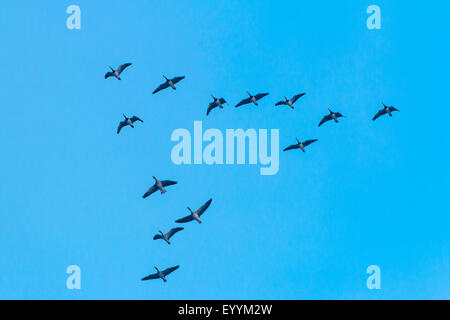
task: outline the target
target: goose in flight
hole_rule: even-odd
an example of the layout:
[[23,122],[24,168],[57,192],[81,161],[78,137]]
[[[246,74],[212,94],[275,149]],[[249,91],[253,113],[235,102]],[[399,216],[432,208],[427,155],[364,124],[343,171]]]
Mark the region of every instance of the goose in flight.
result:
[[247,91],[247,93],[249,96],[249,98],[244,99],[238,103],[235,107],[236,108],[243,105],[247,104],[252,103],[256,106],[258,106],[258,105],[257,101],[268,95],[270,93],[264,93],[258,94],[254,96],[252,95]]
[[223,98],[216,98],[212,95],[210,96],[213,98],[213,102],[209,103],[206,115],[208,116],[211,111],[212,110],[217,107],[223,109],[223,104],[227,103],[225,99]]
[[288,99],[285,97],[284,96],[285,101],[279,101],[279,102],[275,104],[275,106],[286,105],[290,107],[291,109],[295,109],[294,108],[293,104],[300,98],[306,94],[307,93],[301,93],[296,95],[290,99]]
[[176,220],[176,223],[186,223],[195,220],[200,224],[202,223],[202,222],[199,217],[207,210],[210,205],[212,201],[212,199],[210,199],[204,204],[196,211],[194,212],[188,207],[186,208],[190,211],[190,215],[187,216],[178,220]]
[[163,75],[164,79],[165,77],[166,82],[165,82],[160,85],[154,90],[152,94],[154,94],[162,90],[170,87],[171,88],[174,90],[176,90],[175,84],[179,82],[185,78],[185,76],[176,77],[171,79],[169,79],[165,76]]
[[396,111],[398,112],[399,110],[392,106],[386,106],[383,102],[383,109],[379,110],[375,116],[374,116],[372,120],[374,121],[381,116],[387,114],[391,117],[392,117],[392,112]]
[[131,66],[131,63],[126,63],[124,64],[119,66],[117,70],[114,70],[110,65],[109,67],[111,70],[111,72],[107,72],[105,75],[105,79],[106,79],[113,76],[119,80],[121,80],[120,75],[128,66]]
[[297,144],[291,145],[283,150],[283,151],[287,151],[296,149],[300,149],[304,152],[305,152],[304,148],[309,145],[317,141],[318,141],[318,139],[308,140],[301,142],[296,138]]
[[170,241],[169,241],[172,236],[176,233],[184,229],[185,228],[179,227],[175,228],[172,228],[169,232],[165,234],[160,230],[159,231],[160,234],[156,234],[153,238],[153,240],[162,239],[168,243],[170,246]]
[[161,194],[163,194],[167,192],[165,188],[163,187],[165,187],[177,184],[177,182],[176,181],[166,180],[161,181],[159,180],[154,176],[152,176],[155,181],[154,185],[151,186],[145,193],[145,194],[141,197],[145,199],[146,198],[155,192],[159,190]]
[[137,121],[143,122],[141,119],[135,116],[128,118],[123,113],[123,117],[126,119],[120,122],[117,130],[117,134],[119,134],[122,128],[129,125],[129,127],[130,125],[133,129],[134,127],[133,123]]
[[161,279],[165,282],[167,282],[166,276],[173,272],[174,271],[179,268],[179,265],[173,267],[171,267],[161,271],[155,265],[154,268],[155,268],[157,272],[153,274],[147,276],[141,279],[143,281],[154,279]]
[[344,117],[341,113],[337,112],[336,113],[334,112],[328,108],[328,110],[330,113],[330,114],[323,117],[318,126],[320,127],[323,123],[328,122],[326,121],[334,120],[334,122],[338,123],[338,121],[337,119],[341,117]]

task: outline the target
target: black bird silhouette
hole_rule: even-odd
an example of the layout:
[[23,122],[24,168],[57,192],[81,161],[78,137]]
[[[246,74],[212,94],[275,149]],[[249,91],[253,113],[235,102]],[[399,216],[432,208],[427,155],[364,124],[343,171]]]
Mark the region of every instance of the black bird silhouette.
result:
[[141,279],[142,281],[154,279],[161,279],[165,282],[167,282],[166,276],[173,272],[174,271],[179,268],[179,265],[173,267],[165,269],[166,270],[160,271],[155,265],[154,268],[155,268],[157,272],[153,274],[147,276]]
[[247,104],[252,103],[256,106],[258,106],[258,105],[257,101],[268,95],[270,93],[261,93],[254,96],[252,95],[247,91],[247,93],[249,96],[249,98],[244,99],[238,103],[235,107],[236,108],[243,105]]
[[134,127],[133,123],[137,121],[143,122],[141,119],[135,116],[128,118],[123,113],[123,117],[126,119],[120,122],[117,130],[117,134],[119,134],[122,128],[129,125],[129,127],[130,125],[133,129]]
[[144,199],[152,194],[158,190],[160,190],[161,194],[163,194],[167,192],[164,187],[165,187],[177,184],[177,182],[176,181],[166,180],[161,181],[159,180],[154,176],[152,176],[155,181],[154,185],[151,186],[145,193],[142,197]]
[[110,65],[111,72],[107,72],[105,75],[105,79],[106,79],[113,76],[119,80],[121,80],[120,75],[127,67],[133,65],[130,63],[126,63],[121,65],[120,65],[117,70],[114,70]]
[[387,114],[391,117],[392,117],[392,112],[396,112],[395,111],[399,112],[399,110],[392,106],[387,106],[383,103],[382,102],[383,108],[384,109],[379,110],[375,116],[374,116],[372,120],[374,121],[381,116]]
[[285,101],[280,101],[275,104],[275,106],[287,105],[288,106],[292,109],[294,109],[294,108],[293,104],[300,98],[306,94],[307,93],[301,93],[296,95],[290,99],[288,99],[285,97],[284,96]]
[[169,79],[165,76],[163,75],[166,81],[160,85],[154,90],[152,94],[154,94],[162,90],[170,87],[171,88],[174,90],[176,90],[175,84],[179,82],[185,78],[185,76],[176,77],[171,79]]
[[336,113],[330,110],[330,108],[328,108],[328,111],[331,113],[328,115],[324,116],[322,120],[320,122],[318,126],[320,127],[322,124],[328,121],[333,120],[337,123],[338,123],[338,121],[337,119],[341,117],[344,117],[341,113],[337,112]]
[[207,110],[207,111],[206,115],[208,116],[211,111],[212,110],[217,107],[221,108],[221,109],[223,108],[223,104],[227,103],[225,99],[223,98],[216,98],[212,95],[210,96],[213,98],[213,102],[209,103]]
[[195,212],[193,211],[188,207],[187,208],[191,213],[191,214],[178,220],[175,221],[178,223],[184,223],[196,220],[200,225],[202,222],[199,217],[207,210],[210,205],[212,201],[212,199],[210,199],[204,204],[196,211]]
[[318,139],[308,140],[301,142],[296,138],[297,144],[291,145],[283,150],[283,151],[287,151],[296,149],[300,149],[304,152],[305,152],[304,148],[309,145],[317,141],[318,141]]
[[177,228],[172,228],[170,231],[165,234],[160,230],[159,231],[160,234],[156,234],[153,238],[153,240],[162,239],[168,243],[169,245],[170,243],[170,238],[176,233],[182,230],[184,230],[184,228],[180,227],[175,227]]

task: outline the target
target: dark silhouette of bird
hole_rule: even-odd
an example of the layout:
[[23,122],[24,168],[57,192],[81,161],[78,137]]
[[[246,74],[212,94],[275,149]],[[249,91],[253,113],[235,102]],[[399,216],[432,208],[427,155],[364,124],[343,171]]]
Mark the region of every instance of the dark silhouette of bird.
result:
[[320,127],[323,123],[328,122],[326,121],[334,120],[334,122],[338,123],[338,121],[337,119],[341,117],[344,117],[341,113],[337,112],[336,113],[329,109],[328,107],[328,112],[329,110],[330,114],[323,117],[318,126]]
[[161,279],[165,282],[167,282],[166,276],[173,272],[174,271],[179,268],[179,265],[173,267],[165,269],[166,270],[160,271],[155,265],[154,268],[155,268],[157,272],[153,274],[147,276],[141,279],[143,281],[154,279]]
[[169,79],[165,76],[163,75],[166,81],[160,85],[154,90],[152,94],[154,94],[162,90],[170,87],[171,88],[174,90],[176,90],[175,84],[179,82],[185,78],[185,76],[176,77],[171,79]]
[[109,67],[111,70],[111,72],[107,72],[105,75],[105,79],[106,79],[113,76],[119,80],[121,80],[120,75],[127,67],[133,65],[130,63],[126,63],[121,65],[116,69],[118,70],[114,70],[110,65]]
[[243,105],[247,104],[252,103],[256,106],[258,106],[258,105],[257,101],[268,95],[270,93],[264,93],[258,94],[254,96],[252,95],[247,91],[247,93],[249,96],[249,98],[244,99],[238,103],[235,107],[236,108]]
[[285,97],[284,96],[285,101],[280,101],[275,104],[275,106],[287,105],[288,106],[292,109],[294,109],[294,108],[293,104],[300,98],[306,94],[307,93],[301,93],[296,95],[290,99],[288,99]]
[[291,145],[283,150],[283,151],[287,151],[296,149],[300,149],[304,152],[305,152],[304,148],[309,145],[317,141],[318,141],[318,139],[308,140],[301,142],[296,138],[297,144]]
[[158,190],[163,194],[167,192],[165,188],[165,187],[177,184],[177,182],[176,181],[166,180],[161,181],[159,180],[154,176],[152,176],[155,181],[155,184],[150,187],[145,193],[142,197],[144,199],[152,194]]
[[392,112],[396,112],[395,111],[399,112],[399,110],[392,106],[387,106],[383,103],[382,102],[383,108],[384,109],[379,110],[375,116],[374,116],[372,120],[374,121],[381,116],[387,114],[391,117],[392,117]]
[[170,243],[170,238],[176,233],[182,230],[184,230],[184,228],[180,227],[175,227],[177,228],[172,228],[170,231],[165,234],[160,230],[159,231],[160,234],[156,234],[153,238],[153,240],[162,239],[168,243],[169,245]]
[[225,99],[223,98],[216,98],[212,95],[210,96],[213,98],[213,102],[209,103],[207,110],[207,111],[206,115],[208,116],[211,111],[212,110],[217,107],[223,109],[223,104],[227,103]]
[[210,199],[204,204],[196,211],[195,212],[190,209],[190,207],[188,207],[186,208],[190,211],[190,215],[189,215],[178,220],[175,221],[178,223],[186,223],[195,220],[200,224],[203,222],[200,220],[200,216],[207,210],[210,205],[212,201],[212,199]]
[[126,126],[130,126],[130,127],[134,128],[134,127],[133,123],[137,121],[143,122],[144,121],[135,116],[128,118],[123,113],[123,117],[126,119],[120,122],[117,130],[117,134],[119,134],[122,128]]

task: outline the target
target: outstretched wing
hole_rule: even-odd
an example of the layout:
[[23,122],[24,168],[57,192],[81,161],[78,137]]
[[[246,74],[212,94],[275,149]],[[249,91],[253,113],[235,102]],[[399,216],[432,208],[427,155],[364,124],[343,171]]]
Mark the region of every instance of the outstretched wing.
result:
[[129,124],[125,121],[121,121],[119,124],[117,131],[117,134],[119,134],[122,128],[128,125]]
[[142,120],[136,116],[134,116],[130,119],[132,123],[133,123],[137,121],[143,122],[143,120]]
[[186,223],[192,221],[193,221],[193,219],[192,215],[188,215],[188,216],[182,218],[175,221],[177,223]]
[[169,86],[168,82],[166,82],[162,84],[155,89],[152,94],[154,94],[160,91],[169,87]]
[[106,79],[112,76],[113,76],[115,75],[111,72],[107,72],[104,77]]
[[154,273],[156,274],[152,274],[145,277],[141,279],[143,281],[148,280],[161,278],[160,277],[158,273]]
[[185,228],[179,227],[175,228],[173,228],[167,233],[167,237],[170,239],[174,234],[184,229]]
[[323,117],[318,126],[320,127],[322,124],[326,122],[331,120],[332,119],[331,115],[327,115]]
[[144,199],[152,194],[158,190],[157,186],[156,185],[155,183],[154,185],[150,187],[142,197],[143,199],[144,197]]
[[386,110],[384,109],[380,110],[379,110],[375,116],[374,116],[372,120],[374,121],[381,116],[385,114],[386,114]]
[[285,101],[280,101],[276,103],[275,106],[286,105],[287,105],[289,104]]
[[212,199],[209,199],[206,203],[201,206],[197,211],[198,216],[200,216],[207,210],[210,205],[212,201]]
[[292,99],[292,103],[294,103],[300,98],[306,94],[307,93],[300,93],[302,94],[295,95]]
[[225,99],[224,98],[220,98],[219,100],[220,104],[223,104],[227,103]]
[[176,266],[169,268],[166,269],[161,272],[165,275],[164,276],[170,275],[169,274],[171,273],[180,267],[179,266],[178,264],[177,266]]
[[341,113],[338,112],[336,113],[335,114],[337,118],[344,117]]
[[245,99],[244,99],[238,103],[235,107],[236,108],[243,105],[250,103],[252,100],[250,97]]
[[318,141],[318,139],[314,139],[312,140],[308,140],[304,142],[303,143],[303,144],[305,147],[317,141]]
[[297,149],[299,148],[298,144],[294,144],[296,145],[291,145],[283,150],[283,151],[287,151]]
[[165,180],[161,181],[161,182],[164,187],[177,184],[177,182],[175,181],[168,180]]
[[181,77],[176,77],[170,80],[175,84],[179,82],[185,78],[185,76],[179,76]]
[[213,110],[216,106],[217,108],[217,106],[216,102],[210,102],[208,106],[206,115],[208,116],[212,109]]
[[120,65],[116,71],[117,71],[119,75],[128,67],[131,66],[131,63],[127,63]]
[[162,239],[164,238],[159,234],[156,234],[153,238],[153,240]]
[[394,107],[390,106],[392,107],[389,107],[389,108],[391,112],[395,111],[399,112],[399,110]]
[[262,94],[258,94],[254,96],[256,100],[259,100],[268,95],[270,93],[260,93]]

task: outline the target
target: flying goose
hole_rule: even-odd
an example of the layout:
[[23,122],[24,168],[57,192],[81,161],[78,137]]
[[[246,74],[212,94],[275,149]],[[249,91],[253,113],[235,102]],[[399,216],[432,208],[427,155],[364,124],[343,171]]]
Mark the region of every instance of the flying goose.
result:
[[165,76],[163,75],[166,81],[155,89],[152,94],[154,94],[162,90],[170,87],[174,90],[176,90],[175,84],[179,82],[185,78],[185,76],[176,77],[171,79],[169,79]]
[[123,113],[123,117],[126,119],[120,122],[117,130],[117,134],[119,134],[122,128],[129,125],[129,127],[130,125],[133,129],[134,127],[133,123],[137,121],[143,122],[141,119],[135,116],[128,118]]
[[243,105],[247,104],[252,103],[256,106],[258,106],[258,105],[257,101],[268,95],[270,93],[264,93],[258,94],[254,96],[252,95],[247,91],[247,93],[249,96],[249,98],[244,99],[238,103],[235,107],[236,108]]
[[223,98],[216,98],[212,95],[210,96],[213,98],[213,102],[209,103],[207,110],[207,111],[206,115],[208,116],[211,111],[212,110],[217,107],[223,109],[223,104],[227,103],[225,99]]
[[396,111],[398,112],[399,110],[392,106],[387,106],[383,103],[382,102],[383,108],[384,109],[379,110],[375,116],[374,116],[372,120],[374,121],[381,116],[387,114],[391,117],[392,117],[392,112]]
[[169,232],[165,234],[160,230],[159,231],[160,234],[156,234],[153,238],[153,240],[162,239],[168,243],[170,246],[170,241],[169,241],[172,236],[176,233],[184,229],[185,228],[179,227],[175,228],[172,228]]
[[202,222],[199,217],[207,210],[210,205],[212,201],[212,199],[210,199],[204,204],[196,211],[194,213],[188,206],[187,208],[191,213],[191,214],[185,217],[175,221],[177,222],[175,223],[186,223],[195,220],[200,224],[202,223]]
[[153,274],[147,276],[141,279],[143,281],[148,280],[161,278],[164,282],[167,282],[166,276],[173,272],[174,271],[179,268],[179,265],[173,267],[165,269],[166,270],[160,271],[155,265],[154,268],[155,268],[157,272]]
[[328,111],[331,113],[328,115],[324,116],[322,120],[320,122],[318,126],[320,127],[322,124],[328,121],[333,120],[337,123],[338,123],[338,121],[337,119],[341,117],[344,117],[341,113],[337,112],[336,113],[330,110],[330,108],[328,108]]
[[111,70],[111,72],[107,72],[105,75],[105,79],[106,79],[113,76],[119,80],[121,80],[120,75],[128,66],[131,66],[131,63],[126,63],[121,65],[120,65],[117,70],[114,70],[110,65],[109,67]]
[[155,181],[155,184],[150,187],[145,193],[142,197],[144,199],[152,194],[158,190],[163,194],[167,192],[164,187],[165,187],[176,184],[178,183],[176,181],[166,180],[161,181],[159,180],[154,176],[152,176]]
[[290,99],[288,99],[285,97],[284,96],[285,101],[279,101],[279,102],[275,104],[275,106],[286,105],[290,107],[292,109],[294,109],[293,104],[300,98],[306,94],[307,93],[301,93],[296,95]]
[[317,141],[318,141],[318,139],[308,140],[301,142],[296,138],[297,142],[297,144],[291,145],[283,150],[283,151],[287,151],[296,149],[300,149],[304,152],[305,152],[304,148],[309,145]]

